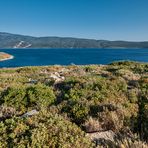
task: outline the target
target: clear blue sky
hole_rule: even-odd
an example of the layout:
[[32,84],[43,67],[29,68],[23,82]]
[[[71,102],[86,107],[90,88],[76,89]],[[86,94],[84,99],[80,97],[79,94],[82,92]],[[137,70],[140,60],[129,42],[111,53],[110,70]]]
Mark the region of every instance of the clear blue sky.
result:
[[88,38],[102,39],[117,40],[133,40],[137,41],[148,40],[148,0],[0,0],[0,32],[7,32],[27,35],[42,36],[56,36]]

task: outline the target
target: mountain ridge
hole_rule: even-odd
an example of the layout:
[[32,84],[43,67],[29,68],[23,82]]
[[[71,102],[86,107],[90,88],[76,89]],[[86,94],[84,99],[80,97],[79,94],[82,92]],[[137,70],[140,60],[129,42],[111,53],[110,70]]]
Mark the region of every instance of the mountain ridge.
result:
[[0,32],[0,49],[11,48],[148,48],[148,41],[137,42],[135,41],[124,41],[120,40],[114,41],[105,40],[87,39],[83,38],[65,37],[48,36],[42,37],[36,37],[32,36],[15,34],[3,32]]

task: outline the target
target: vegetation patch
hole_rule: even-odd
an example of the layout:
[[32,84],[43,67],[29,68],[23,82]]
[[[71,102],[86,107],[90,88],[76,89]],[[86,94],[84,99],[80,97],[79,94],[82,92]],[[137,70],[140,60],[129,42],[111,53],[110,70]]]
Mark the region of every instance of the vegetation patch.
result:
[[[113,147],[130,147],[133,145],[139,147],[139,145],[147,146],[148,138],[148,64],[128,61],[120,61],[108,65],[68,66],[57,66],[35,67],[29,67],[10,69],[0,69],[0,131],[1,135],[0,140],[0,147],[14,147],[18,146],[22,147],[95,147],[95,145]],[[39,113],[24,117],[24,114],[34,111],[35,110]],[[106,139],[106,135],[109,135],[110,139]]]

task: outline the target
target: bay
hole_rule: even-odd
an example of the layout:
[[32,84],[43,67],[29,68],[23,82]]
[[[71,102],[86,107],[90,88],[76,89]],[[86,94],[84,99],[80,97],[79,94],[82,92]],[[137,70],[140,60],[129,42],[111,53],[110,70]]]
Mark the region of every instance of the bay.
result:
[[10,54],[14,56],[14,59],[0,62],[0,66],[1,68],[8,67],[14,67],[33,66],[53,65],[67,65],[74,64],[79,65],[98,64],[108,64],[115,61],[126,60],[136,61],[141,62],[148,62],[148,49],[0,49],[0,52],[5,52]]

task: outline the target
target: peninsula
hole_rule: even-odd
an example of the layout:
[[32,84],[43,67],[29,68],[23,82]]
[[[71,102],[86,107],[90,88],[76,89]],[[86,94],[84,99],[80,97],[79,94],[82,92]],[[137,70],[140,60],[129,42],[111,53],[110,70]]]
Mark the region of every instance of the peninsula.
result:
[[0,52],[0,61],[9,60],[15,58],[13,56],[9,54],[4,52]]

